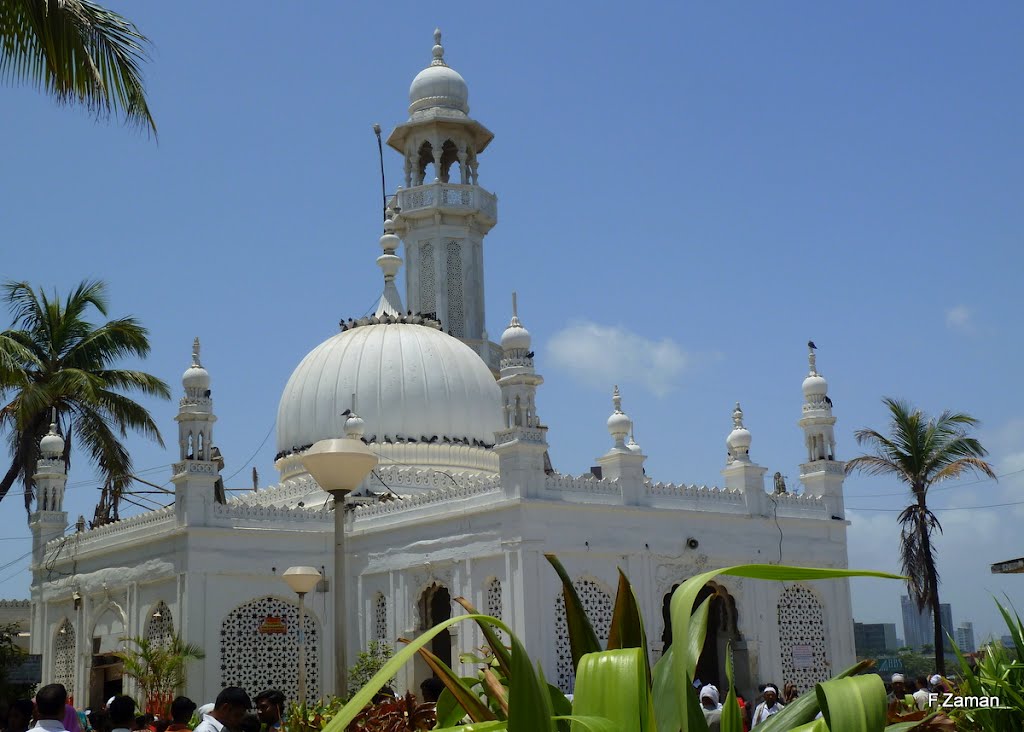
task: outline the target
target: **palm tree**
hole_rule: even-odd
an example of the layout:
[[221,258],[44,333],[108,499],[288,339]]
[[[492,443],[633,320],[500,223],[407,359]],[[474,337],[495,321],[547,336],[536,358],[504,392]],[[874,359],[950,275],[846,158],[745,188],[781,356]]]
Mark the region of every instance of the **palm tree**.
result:
[[98,116],[104,117],[115,111],[123,114],[127,124],[144,128],[156,135],[156,125],[148,105],[142,80],[141,65],[147,58],[148,39],[127,19],[89,0],[0,0],[0,78],[13,83],[28,83],[44,90],[61,102],[79,103]]
[[993,479],[997,478],[990,464],[982,459],[988,453],[976,438],[967,435],[980,422],[968,414],[946,411],[933,419],[903,401],[886,398],[884,402],[890,413],[889,437],[871,429],[860,429],[855,434],[857,442],[870,447],[873,452],[852,459],[846,465],[847,474],[858,471],[871,475],[890,475],[906,485],[911,491],[912,503],[900,513],[902,571],[906,575],[909,594],[922,612],[927,605],[932,611],[937,672],[944,675],[944,637],[939,605],[938,584],[933,533],[942,530],[939,520],[927,505],[928,490],[941,481],[960,478],[969,473],[978,473]]
[[123,674],[135,680],[143,698],[143,706],[149,712],[168,715],[170,704],[174,696],[185,684],[187,663],[192,660],[202,660],[205,656],[203,649],[198,645],[186,643],[177,635],[172,635],[168,643],[159,643],[144,637],[126,638],[125,642],[133,646],[115,654],[123,662]]
[[131,429],[164,445],[158,429],[147,410],[122,392],[169,398],[171,393],[163,381],[143,371],[114,368],[114,362],[127,357],[144,357],[149,353],[148,331],[132,317],[119,318],[97,326],[86,319],[90,308],[107,315],[106,285],[100,281],[84,281],[63,300],[36,291],[26,282],[7,282],[0,291],[13,312],[13,326],[0,334],[0,431],[9,430],[12,463],[0,482],[0,501],[19,477],[23,478],[26,510],[30,512],[34,490],[32,478],[38,457],[38,446],[56,409],[56,421],[65,438],[65,461],[69,460],[74,434],[98,469],[104,485],[105,508],[99,520],[117,519],[120,494],[131,482],[132,459],[121,441]]

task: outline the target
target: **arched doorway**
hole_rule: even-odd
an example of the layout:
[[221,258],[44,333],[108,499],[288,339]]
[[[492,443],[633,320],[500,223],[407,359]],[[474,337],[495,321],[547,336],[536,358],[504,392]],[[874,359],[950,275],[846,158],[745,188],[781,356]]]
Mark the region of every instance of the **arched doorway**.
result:
[[[699,591],[693,608],[698,607],[707,598],[711,598],[708,615],[707,631],[703,648],[696,667],[695,678],[706,684],[710,682],[724,689],[726,678],[726,650],[729,643],[735,647],[741,637],[738,631],[738,617],[735,599],[724,587],[713,582],[709,582]],[[675,585],[663,598],[663,653],[668,651],[673,642],[671,620],[671,596],[680,585]]]
[[[423,632],[452,617],[450,591],[444,584],[434,582],[421,593],[418,603],[418,611],[420,622],[419,632]],[[428,647],[430,651],[448,666],[452,667],[452,636],[447,627],[433,638]],[[418,654],[415,663],[415,683],[417,692],[420,683],[434,674]]]
[[98,617],[93,627],[92,642],[92,663],[89,681],[88,703],[96,709],[103,704],[106,699],[123,693],[123,662],[115,654],[124,648],[122,640],[126,635],[124,618],[119,608],[109,605]]

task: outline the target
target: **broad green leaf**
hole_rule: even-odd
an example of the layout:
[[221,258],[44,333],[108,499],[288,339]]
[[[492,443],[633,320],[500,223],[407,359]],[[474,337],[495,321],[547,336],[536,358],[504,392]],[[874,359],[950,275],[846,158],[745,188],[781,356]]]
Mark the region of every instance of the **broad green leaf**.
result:
[[[581,659],[577,669],[573,705],[574,714],[602,717],[612,720],[620,732],[648,732],[649,691],[643,661],[643,650],[638,648],[626,648],[587,654]],[[584,727],[575,723],[572,727],[573,732],[580,732]]]
[[[493,627],[482,621],[477,622],[504,675],[508,677],[511,672],[511,657],[509,651]],[[469,601],[462,597],[457,597],[454,601],[459,604],[472,616],[481,615]]]
[[[455,698],[458,704],[474,722],[494,721],[497,717],[470,687],[460,678],[438,657],[426,648],[422,647],[417,650],[431,669],[440,679],[447,689]],[[402,642],[408,642],[404,639],[398,639]]]
[[689,702],[687,706],[687,714],[686,723],[683,727],[683,732],[708,732],[709,728],[702,709],[698,696],[698,691],[694,685],[691,678],[687,678],[686,692]]
[[[893,579],[901,579],[898,575],[869,571],[797,567],[778,565],[750,564],[709,571],[691,578],[680,585],[672,595],[671,604],[672,638],[690,638],[689,629],[693,605],[701,589],[710,581],[722,575],[777,581],[805,581],[862,576],[869,576]],[[677,684],[693,677],[686,672],[695,665],[697,660],[689,647],[673,643],[673,675]],[[692,706],[696,701],[696,693],[681,693],[676,695],[676,702],[679,707],[678,719],[687,720],[692,718]]]
[[436,714],[438,728],[443,728],[458,724],[466,715],[466,712],[456,699],[449,689],[445,688],[437,701],[435,710]]
[[625,648],[638,648],[643,649],[645,676],[649,685],[651,681],[651,671],[647,647],[647,638],[637,598],[633,588],[625,574],[619,568],[619,579],[614,609],[609,631],[607,650]]
[[[789,704],[779,713],[773,716],[758,726],[758,732],[790,732],[793,728],[810,723],[814,720],[820,709],[816,693],[807,693],[801,695],[794,701]],[[838,679],[857,675],[872,667],[875,663],[870,660],[864,660],[850,667],[834,677]]]
[[831,680],[817,685],[815,691],[824,718],[830,729],[839,732],[883,732],[887,721],[887,697],[885,687],[880,676],[873,673],[861,676]]
[[490,722],[473,723],[465,725],[453,726],[443,728],[439,727],[434,728],[433,732],[502,732],[508,729],[508,721],[488,721]]
[[548,689],[554,715],[557,721],[556,726],[559,732],[570,732],[570,723],[564,718],[572,715],[572,703],[568,700],[563,692],[555,685],[548,683]]
[[727,695],[723,707],[720,722],[720,732],[743,732],[743,720],[734,686],[734,668],[731,642],[726,648],[726,657]]
[[[676,698],[679,692],[679,685],[674,678],[675,668],[673,660],[674,643],[663,655],[656,664],[652,676],[652,691],[654,715],[657,732],[678,732],[682,725]],[[693,614],[690,625],[688,643],[692,660],[692,667],[689,672],[691,677],[695,674],[697,660],[705,638],[710,601],[710,597],[705,599]]]
[[554,555],[544,554],[546,558],[555,570],[562,582],[567,626],[574,668],[577,667],[582,656],[588,653],[598,652],[602,650],[599,640],[583,607],[570,577],[562,564]]
[[611,721],[600,717],[591,717],[580,715],[569,715],[565,716],[554,717],[558,721],[566,721],[580,725],[580,727],[588,732],[619,732],[619,728]]
[[[820,718],[794,728],[790,728],[787,732],[831,732],[824,720]],[[762,725],[757,725],[759,729]],[[773,718],[779,715],[773,715]]]
[[[439,634],[449,627],[465,621],[485,622],[508,633],[513,644],[513,657],[517,654],[523,659],[531,676],[536,680],[526,655],[525,649],[503,622],[492,617],[484,615],[464,615],[445,620],[423,633],[399,651],[381,667],[379,671],[341,708],[336,716],[323,728],[322,732],[344,732],[352,721],[373,698],[382,687],[407,663],[412,659],[419,650],[427,645]],[[549,727],[541,725],[535,730],[548,730]],[[502,729],[502,727],[478,728],[476,729]]]
[[555,732],[550,694],[539,663],[535,669],[524,647],[517,637],[509,632],[512,645],[511,672],[509,679],[509,732]]

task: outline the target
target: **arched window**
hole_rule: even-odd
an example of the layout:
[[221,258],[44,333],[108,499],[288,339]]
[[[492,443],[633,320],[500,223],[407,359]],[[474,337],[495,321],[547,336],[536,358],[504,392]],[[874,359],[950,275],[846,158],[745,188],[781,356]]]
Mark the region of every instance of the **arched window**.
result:
[[173,618],[169,607],[161,600],[146,619],[144,637],[154,646],[160,648],[166,648],[170,646],[174,635]]
[[[734,645],[740,639],[736,601],[726,588],[714,582],[709,582],[700,590],[694,603],[695,609],[710,596],[707,628],[705,639],[697,665],[695,677],[706,683],[724,685],[726,678],[725,665],[726,649],[730,643]],[[662,653],[666,653],[673,643],[671,620],[671,597],[679,585],[675,585],[663,598],[663,616]]]
[[826,680],[831,677],[825,632],[823,608],[815,593],[808,588],[800,585],[786,587],[780,597],[778,607],[778,618],[779,638],[782,657],[783,683],[794,683],[801,694],[814,688],[815,684]]
[[[602,647],[606,644],[610,630],[613,608],[612,597],[594,579],[582,578],[573,582],[583,608],[587,615]],[[571,693],[575,683],[575,670],[572,660],[571,646],[568,634],[564,598],[561,590],[555,600],[555,633],[557,684],[564,693]]]
[[[299,614],[297,605],[275,597],[262,597],[241,605],[230,612],[222,622],[220,646],[221,666],[221,687],[238,686],[252,693],[272,688],[282,691],[288,699],[297,699],[298,637]],[[306,663],[308,697],[315,700],[319,695],[319,678],[321,638],[317,621],[307,606],[305,619]]]
[[53,681],[62,685],[72,693],[75,681],[76,634],[73,626],[69,620],[65,618],[58,628],[54,641],[54,654]]
[[[432,144],[428,141],[424,141],[419,149],[417,167],[417,175],[418,184],[422,184],[426,182],[433,182],[433,180],[426,180],[428,166],[434,163]],[[440,171],[435,171],[434,177],[440,177]]]

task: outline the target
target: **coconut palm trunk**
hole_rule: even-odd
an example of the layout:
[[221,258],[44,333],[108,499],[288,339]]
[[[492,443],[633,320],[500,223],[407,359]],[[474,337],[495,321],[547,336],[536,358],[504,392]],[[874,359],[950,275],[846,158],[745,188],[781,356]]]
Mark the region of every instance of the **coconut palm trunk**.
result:
[[883,400],[889,411],[890,423],[888,436],[871,429],[858,430],[855,434],[857,441],[873,449],[870,453],[851,459],[846,466],[846,471],[893,477],[910,489],[912,502],[899,515],[901,530],[901,568],[907,579],[908,592],[920,612],[929,607],[933,618],[936,669],[939,674],[945,674],[944,634],[939,601],[939,583],[934,536],[942,531],[941,523],[927,504],[928,490],[941,481],[958,479],[972,472],[996,479],[992,467],[982,459],[988,453],[979,441],[967,434],[980,423],[970,415],[946,411],[933,419],[905,402],[888,398]]

